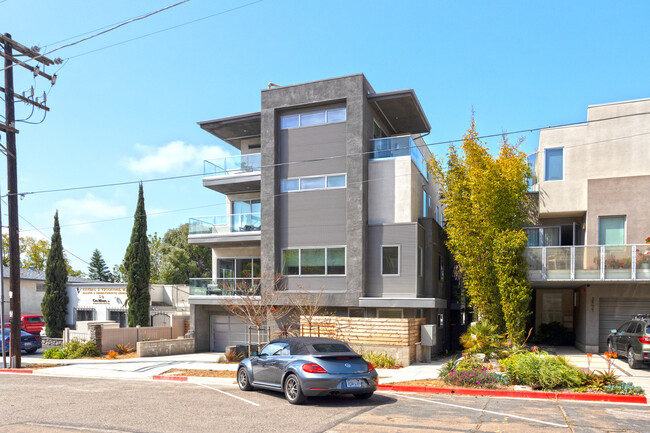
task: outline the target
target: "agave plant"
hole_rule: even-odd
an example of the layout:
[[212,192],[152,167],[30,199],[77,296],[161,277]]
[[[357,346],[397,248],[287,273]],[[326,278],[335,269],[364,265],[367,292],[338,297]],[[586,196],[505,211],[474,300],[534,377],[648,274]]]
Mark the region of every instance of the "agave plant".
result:
[[487,323],[479,323],[481,322],[470,325],[467,330],[467,332],[461,335],[460,340],[467,354],[483,353],[488,357],[495,356],[503,344],[504,335],[498,333],[498,329],[496,325],[492,325]]

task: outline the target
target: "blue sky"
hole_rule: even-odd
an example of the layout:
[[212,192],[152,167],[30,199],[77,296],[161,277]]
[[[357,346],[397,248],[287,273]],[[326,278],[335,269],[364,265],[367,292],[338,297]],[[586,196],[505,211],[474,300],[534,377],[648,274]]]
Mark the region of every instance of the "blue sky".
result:
[[[414,88],[433,128],[428,143],[460,138],[466,129],[474,107],[479,134],[490,134],[586,120],[587,105],[650,97],[650,58],[648,54],[650,2],[556,1],[532,2],[508,1],[407,1],[327,1],[267,0],[194,23],[88,54],[83,53],[250,3],[245,0],[193,1],[52,54],[69,60],[58,72],[58,81],[47,96],[52,111],[41,125],[18,124],[18,192],[24,192],[201,173],[203,160],[231,153],[233,149],[199,128],[195,122],[260,110],[260,92],[269,81],[283,85],[363,72],[377,92]],[[64,247],[87,262],[96,247],[101,251],[110,267],[121,261],[130,236],[137,197],[137,184],[105,188],[30,195],[19,201],[19,213],[49,237],[55,209],[59,209]],[[91,2],[85,1],[6,0],[0,3],[0,30],[27,46],[38,45],[49,50],[64,44],[56,42],[173,4],[173,0]],[[225,214],[224,197],[201,186],[201,176],[144,184],[149,230],[161,234],[195,216]],[[35,82],[25,69],[15,68],[16,91],[28,90]],[[525,134],[524,151],[532,153],[537,145],[537,133]],[[0,165],[0,190],[6,195],[6,166],[4,158]],[[17,118],[25,118],[32,110],[17,103]],[[85,271],[88,264],[68,254],[74,267]],[[36,94],[50,90],[45,80],[37,79]],[[22,219],[23,235],[40,236]],[[446,153],[445,145],[431,148],[438,156]],[[41,121],[42,113],[36,112],[29,121]],[[3,225],[7,224],[6,207],[3,203]]]

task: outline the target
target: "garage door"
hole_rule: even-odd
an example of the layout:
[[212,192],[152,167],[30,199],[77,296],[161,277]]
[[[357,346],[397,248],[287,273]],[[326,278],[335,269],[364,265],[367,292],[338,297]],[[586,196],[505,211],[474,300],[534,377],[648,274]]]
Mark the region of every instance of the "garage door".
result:
[[611,329],[616,329],[625,322],[631,320],[635,314],[650,314],[650,299],[616,298],[600,298],[599,321],[599,346],[600,352],[607,351],[607,346],[606,342]]
[[223,352],[225,351],[225,347],[242,344],[247,344],[247,325],[237,318],[230,315],[225,314],[221,315],[211,315],[211,344],[210,351]]

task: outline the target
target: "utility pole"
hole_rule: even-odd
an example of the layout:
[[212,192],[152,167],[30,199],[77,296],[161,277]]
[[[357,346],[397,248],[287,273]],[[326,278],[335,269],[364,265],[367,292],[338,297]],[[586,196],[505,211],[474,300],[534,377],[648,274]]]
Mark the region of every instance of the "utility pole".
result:
[[13,69],[16,64],[33,72],[34,77],[41,76],[47,78],[54,84],[56,80],[56,75],[51,76],[42,72],[38,66],[31,66],[13,56],[14,49],[21,54],[46,66],[55,64],[55,62],[41,55],[36,51],[13,41],[10,34],[0,35],[0,40],[4,45],[4,52],[0,52],[0,56],[4,57],[5,87],[0,89],[5,95],[5,112],[6,124],[0,124],[0,129],[5,132],[7,140],[5,151],[7,156],[9,236],[9,246],[10,264],[9,268],[10,328],[10,363],[13,368],[21,368],[21,332],[20,323],[21,319],[19,234],[17,180],[16,135],[19,131],[15,127],[14,97],[15,98],[49,112],[49,108],[45,106],[45,93],[43,104],[32,98],[14,94]]
[[3,368],[7,368],[6,358],[5,337],[5,318],[4,309],[5,305],[4,288],[4,261],[3,263],[4,252],[2,234],[2,221],[1,200],[0,203],[0,327],[0,333],[2,345],[2,356]]

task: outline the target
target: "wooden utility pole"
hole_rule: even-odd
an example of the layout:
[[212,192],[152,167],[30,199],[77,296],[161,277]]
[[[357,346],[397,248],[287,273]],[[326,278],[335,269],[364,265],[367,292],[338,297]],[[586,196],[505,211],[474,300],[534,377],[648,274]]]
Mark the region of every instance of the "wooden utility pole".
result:
[[0,124],[0,129],[6,133],[6,144],[8,187],[9,245],[10,264],[9,268],[10,323],[10,362],[12,367],[21,368],[21,325],[20,263],[19,240],[18,202],[16,135],[18,131],[15,127],[14,97],[41,109],[50,110],[45,105],[14,93],[13,70],[15,65],[23,67],[31,71],[35,76],[42,76],[49,79],[54,84],[57,75],[51,76],[41,72],[38,66],[33,67],[13,57],[13,49],[21,54],[46,66],[53,65],[55,61],[48,59],[37,52],[12,40],[11,35],[7,33],[0,36],[0,40],[4,45],[4,53],[0,54],[4,59],[5,85],[4,89],[0,88],[5,93],[5,112],[6,124]]

